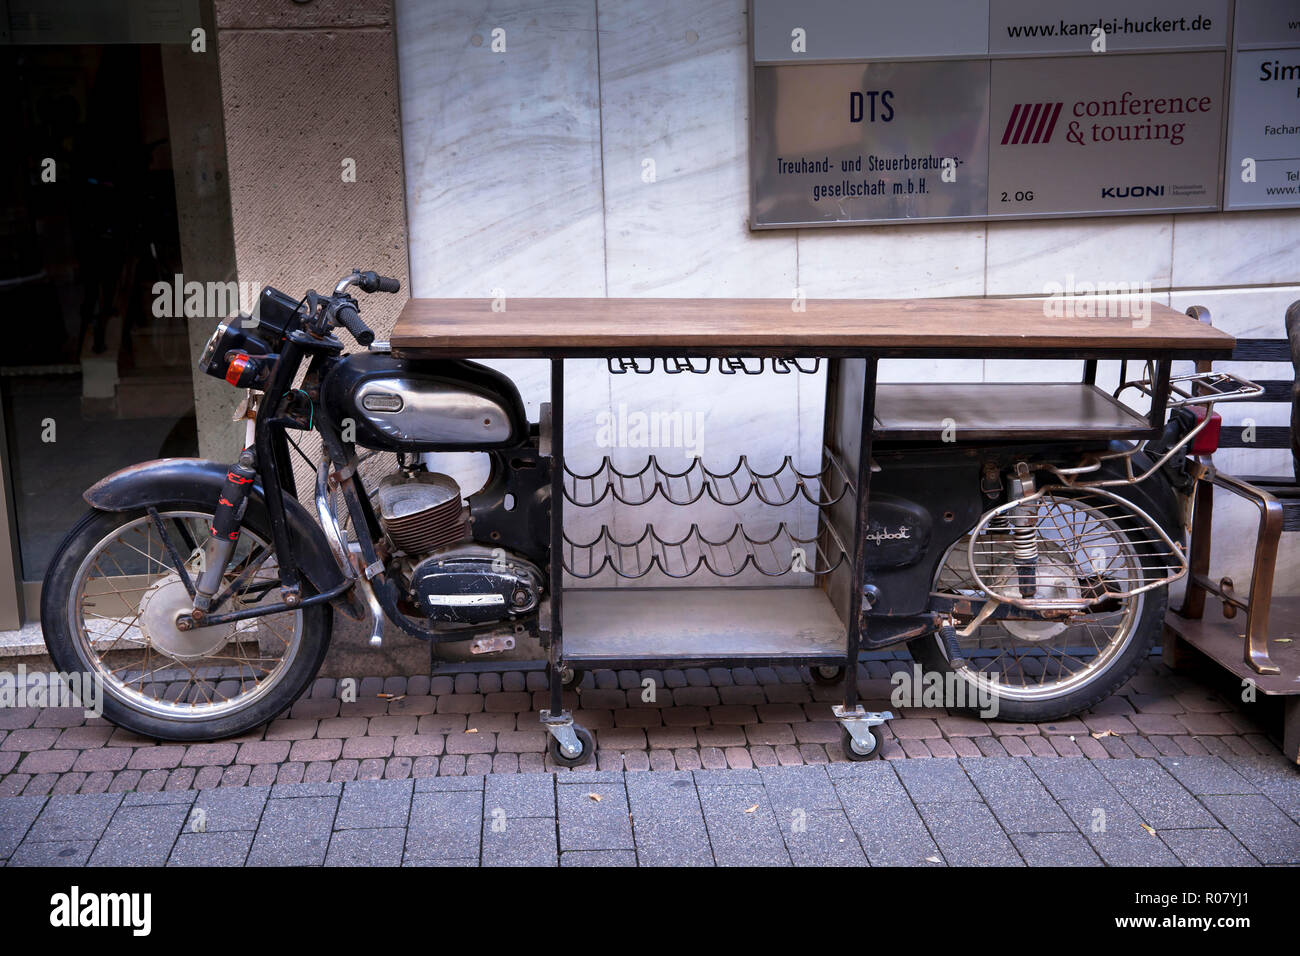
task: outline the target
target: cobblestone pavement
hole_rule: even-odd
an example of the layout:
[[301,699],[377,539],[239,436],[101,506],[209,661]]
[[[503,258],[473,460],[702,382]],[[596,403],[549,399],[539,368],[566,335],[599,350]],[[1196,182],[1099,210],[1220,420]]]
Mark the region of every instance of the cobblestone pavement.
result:
[[664,773],[502,774],[167,791],[18,797],[0,801],[0,865],[636,865],[1300,865],[1300,791],[1293,771],[1279,756],[1201,756],[1114,759],[986,757]]
[[[156,743],[96,719],[87,721],[79,710],[0,709],[0,797],[178,790],[544,771],[579,772],[601,770],[719,770],[844,763],[840,732],[829,706],[841,697],[841,687],[813,683],[804,668],[597,672],[584,676],[583,687],[566,695],[576,719],[596,735],[597,766],[568,771],[551,765],[537,709],[547,706],[543,672],[466,674],[359,681],[355,702],[340,702],[337,680],[320,679],[287,715],[248,735],[209,744]],[[895,708],[896,719],[886,726],[882,755],[886,758],[1277,756],[1280,751],[1241,703],[1234,703],[1202,680],[1173,673],[1153,658],[1115,695],[1075,719],[1030,725],[979,719],[961,711]],[[873,710],[888,707],[890,669],[909,668],[909,661],[873,660],[859,664],[864,703]],[[655,701],[643,701],[642,680],[656,682]]]

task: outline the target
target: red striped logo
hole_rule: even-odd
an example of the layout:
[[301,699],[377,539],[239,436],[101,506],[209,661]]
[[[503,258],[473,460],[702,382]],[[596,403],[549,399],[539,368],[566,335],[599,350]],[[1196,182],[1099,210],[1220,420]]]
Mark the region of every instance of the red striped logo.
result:
[[1046,143],[1050,142],[1063,103],[1049,103],[1016,104],[1012,110],[1001,141],[1002,145],[1016,145]]

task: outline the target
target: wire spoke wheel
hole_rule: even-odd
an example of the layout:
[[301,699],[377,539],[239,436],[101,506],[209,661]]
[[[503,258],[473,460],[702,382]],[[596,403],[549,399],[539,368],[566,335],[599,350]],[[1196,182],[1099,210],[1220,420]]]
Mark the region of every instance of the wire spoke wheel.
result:
[[[1090,606],[1050,619],[1034,618],[1012,607],[1009,617],[982,621],[969,636],[956,636],[964,665],[954,671],[983,695],[1011,705],[1011,719],[1047,719],[1075,712],[1114,690],[1131,672],[1153,639],[1152,615],[1163,616],[1165,590],[1117,594],[1110,582],[1139,583],[1149,574],[1146,538],[1137,535],[1113,509],[1093,507],[1089,501],[1058,496],[1042,501],[1032,518],[1037,528],[1036,562],[1031,573],[1017,562],[1015,532],[1010,520],[981,525],[949,547],[936,576],[934,592],[972,598],[976,611],[989,596],[981,580],[1000,593],[1011,592],[1055,606],[1078,603],[1081,595]],[[922,658],[952,670],[940,636],[932,635],[918,641]],[[955,617],[958,633],[973,623],[974,613]]]
[[[271,694],[281,684],[303,641],[303,610],[295,609],[233,623],[181,631],[174,622],[192,608],[192,600],[172,562],[166,545],[151,517],[144,515],[124,521],[90,547],[73,578],[67,606],[67,624],[78,655],[103,680],[106,693],[137,712],[171,721],[207,721],[244,711]],[[238,611],[279,601],[279,568],[269,542],[245,526],[224,574],[218,596],[227,595],[215,614]],[[211,516],[200,512],[169,510],[158,514],[192,581],[200,574]]]

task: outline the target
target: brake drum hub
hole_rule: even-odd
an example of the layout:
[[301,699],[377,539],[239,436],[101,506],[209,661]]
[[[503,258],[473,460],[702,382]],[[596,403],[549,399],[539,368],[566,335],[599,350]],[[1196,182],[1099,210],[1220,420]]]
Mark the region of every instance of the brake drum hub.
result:
[[213,655],[223,648],[235,633],[234,623],[207,627],[194,627],[187,631],[179,630],[176,622],[182,616],[190,613],[193,607],[193,600],[178,575],[173,572],[161,578],[146,591],[140,603],[139,624],[150,644],[159,651],[179,661],[196,661]]
[[[1040,555],[1037,563],[1035,600],[1048,601],[1075,601],[1080,599],[1081,591],[1073,566]],[[1044,641],[1059,635],[1069,627],[1069,623],[1049,621],[1004,619],[999,622],[1000,626],[1014,637],[1027,641]],[[1013,562],[1007,562],[998,572],[996,587],[1000,590],[1017,587],[1018,572]]]

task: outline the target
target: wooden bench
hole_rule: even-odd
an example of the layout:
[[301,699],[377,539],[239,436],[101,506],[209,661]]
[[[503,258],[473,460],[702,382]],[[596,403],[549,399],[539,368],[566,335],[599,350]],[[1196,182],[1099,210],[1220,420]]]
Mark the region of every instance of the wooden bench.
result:
[[[1285,319],[1286,339],[1238,339],[1231,360],[1261,363],[1285,363],[1292,377],[1259,381],[1265,390],[1260,402],[1291,405],[1291,426],[1256,426],[1250,437],[1240,428],[1224,428],[1219,441],[1219,448],[1291,448],[1293,473],[1289,476],[1230,476],[1216,469],[1208,459],[1199,459],[1194,467],[1196,476],[1187,586],[1182,606],[1168,616],[1164,657],[1171,667],[1180,665],[1188,644],[1267,695],[1285,696],[1283,741],[1288,758],[1300,763],[1300,596],[1274,596],[1277,550],[1282,532],[1300,530],[1300,300],[1288,307]],[[1230,577],[1211,577],[1213,497],[1218,487],[1251,501],[1259,513],[1249,591],[1241,594]],[[1206,613],[1206,595],[1213,595],[1219,606]]]

